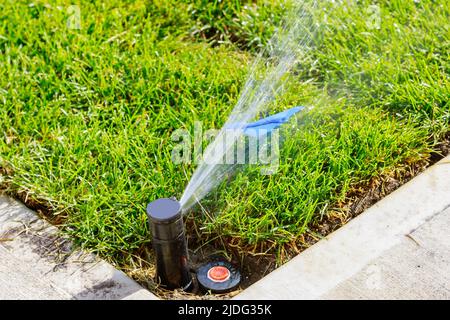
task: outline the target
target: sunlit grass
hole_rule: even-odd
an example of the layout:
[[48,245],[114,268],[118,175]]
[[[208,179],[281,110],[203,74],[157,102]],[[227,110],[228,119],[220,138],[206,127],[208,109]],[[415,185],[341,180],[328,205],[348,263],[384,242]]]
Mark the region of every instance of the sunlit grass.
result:
[[[47,206],[53,215],[59,215],[76,242],[120,264],[149,242],[144,206],[151,200],[166,196],[180,196],[195,165],[174,165],[171,160],[171,133],[178,128],[192,129],[194,121],[202,121],[206,128],[220,128],[237,99],[253,56],[267,41],[286,8],[277,1],[224,1],[220,2],[198,1],[97,1],[81,3],[81,30],[71,30],[66,27],[68,1],[3,1],[0,5],[0,166],[3,172],[0,182],[9,192]],[[324,102],[299,117],[300,125],[286,131],[279,171],[273,176],[260,176],[258,168],[250,168],[237,174],[231,183],[223,185],[205,201],[206,208],[219,214],[212,223],[195,208],[198,232],[209,237],[224,235],[237,239],[242,247],[268,241],[280,247],[298,237],[336,202],[343,200],[354,185],[426,159],[444,133],[449,131],[450,107],[449,55],[450,49],[448,17],[450,13],[446,1],[396,1],[380,1],[381,23],[377,28],[367,26],[364,11],[372,2],[364,1],[347,9],[337,4],[328,9],[328,16],[317,37],[317,43],[279,103],[287,107],[302,104],[314,105],[315,96],[325,96]]]

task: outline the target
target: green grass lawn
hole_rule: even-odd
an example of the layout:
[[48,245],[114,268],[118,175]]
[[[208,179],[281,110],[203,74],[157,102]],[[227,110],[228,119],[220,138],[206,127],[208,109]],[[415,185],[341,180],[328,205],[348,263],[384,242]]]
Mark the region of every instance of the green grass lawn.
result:
[[[156,198],[181,195],[195,166],[172,164],[171,155],[174,144],[170,135],[178,128],[192,129],[195,121],[202,121],[205,127],[220,128],[237,101],[249,67],[257,51],[265,45],[281,19],[286,7],[281,1],[106,1],[80,1],[81,30],[67,28],[69,1],[25,1],[5,0],[0,5],[0,187],[47,212],[80,245],[99,254],[119,266],[125,266],[149,244],[145,205]],[[367,22],[368,9],[373,1],[361,1],[345,7],[328,1],[314,46],[278,103],[286,107],[305,104],[318,106],[300,116],[300,124],[287,133],[283,146],[278,174],[263,177],[257,168],[249,167],[204,200],[204,207],[219,214],[213,222],[194,207],[192,230],[206,240],[224,237],[241,248],[271,248],[272,253],[301,238],[314,222],[332,213],[356,187],[383,176],[401,173],[414,164],[427,162],[437,145],[450,130],[450,70],[449,7],[446,0],[426,1],[378,1],[380,24],[375,27]]]

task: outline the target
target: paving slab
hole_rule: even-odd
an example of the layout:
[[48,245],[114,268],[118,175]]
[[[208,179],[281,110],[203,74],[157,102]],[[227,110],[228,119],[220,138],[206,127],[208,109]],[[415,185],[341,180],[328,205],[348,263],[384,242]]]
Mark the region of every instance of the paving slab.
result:
[[450,231],[450,208],[435,216],[431,221],[424,224],[377,258],[369,262],[362,270],[346,280],[340,283],[333,289],[320,297],[324,299],[406,299],[450,299],[450,233],[434,232],[442,228]]
[[56,227],[41,219],[32,211],[19,202],[8,197],[0,195],[0,299],[37,299],[41,300],[66,299],[139,299],[152,300],[158,298],[108,263],[94,255],[74,248],[71,242],[61,234]]
[[239,294],[234,299],[450,299],[450,156],[445,158],[389,195],[336,231],[326,237]]

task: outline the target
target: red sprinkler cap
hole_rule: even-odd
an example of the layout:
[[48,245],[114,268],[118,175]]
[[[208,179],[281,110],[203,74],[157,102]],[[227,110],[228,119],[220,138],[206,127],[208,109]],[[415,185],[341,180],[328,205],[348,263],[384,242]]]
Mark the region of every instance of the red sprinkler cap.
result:
[[200,288],[206,291],[210,291],[216,293],[223,293],[228,292],[236,288],[241,280],[241,276],[238,269],[232,264],[224,260],[215,260],[202,264],[197,270],[197,278]]
[[223,266],[213,266],[215,267],[211,267],[208,271],[207,276],[211,281],[216,282],[223,282],[227,281],[230,277],[230,273],[229,269]]

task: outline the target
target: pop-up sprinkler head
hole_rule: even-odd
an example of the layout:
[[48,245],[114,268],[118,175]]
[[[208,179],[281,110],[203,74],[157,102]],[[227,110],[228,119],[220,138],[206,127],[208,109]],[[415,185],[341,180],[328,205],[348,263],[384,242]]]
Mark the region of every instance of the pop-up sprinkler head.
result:
[[239,271],[231,264],[223,260],[219,260],[206,263],[199,267],[197,271],[197,279],[199,284],[204,290],[213,292],[214,293],[223,293],[231,291],[237,287],[241,279]]
[[188,258],[186,241],[183,220],[181,212],[181,207],[178,201],[168,198],[161,198],[148,204],[147,211],[151,233],[153,238],[153,244],[156,260],[156,274],[160,284],[169,289],[181,288],[185,291],[191,287],[192,281],[188,266]]

